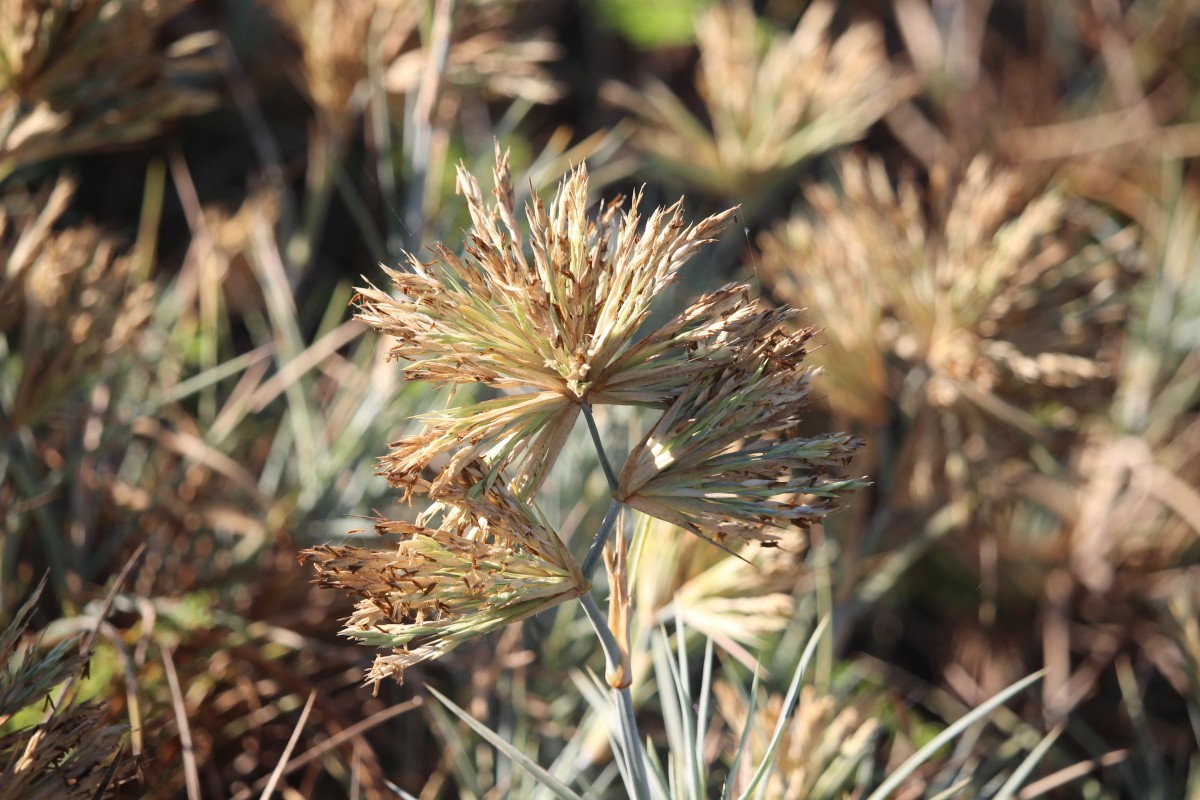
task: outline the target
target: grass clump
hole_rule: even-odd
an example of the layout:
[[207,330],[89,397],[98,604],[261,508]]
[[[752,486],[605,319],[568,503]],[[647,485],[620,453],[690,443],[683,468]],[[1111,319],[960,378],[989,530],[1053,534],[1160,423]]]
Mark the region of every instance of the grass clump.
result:
[[1200,519],[1196,297],[1199,264],[1194,79],[1200,16],[1179,4],[1075,3],[1051,9],[997,4],[680,2],[653,11],[607,0],[575,6],[541,2],[0,0],[0,581],[0,622],[8,626],[4,690],[4,791],[148,797],[712,797],[1182,797],[1199,786],[1193,581]]

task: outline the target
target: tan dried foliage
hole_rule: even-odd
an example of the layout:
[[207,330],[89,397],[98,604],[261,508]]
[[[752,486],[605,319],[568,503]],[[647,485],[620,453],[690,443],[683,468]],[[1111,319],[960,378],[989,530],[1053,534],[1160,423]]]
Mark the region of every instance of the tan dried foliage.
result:
[[209,34],[193,34],[163,46],[164,26],[191,4],[191,0],[79,0],[67,3],[56,0],[0,0],[0,119],[0,177],[22,165],[64,155],[137,142],[155,135],[171,120],[209,110],[216,100],[212,94],[189,86],[180,79],[203,75],[209,68],[203,51],[213,42]]
[[761,182],[810,157],[861,137],[870,125],[912,92],[911,82],[895,73],[887,58],[879,26],[858,21],[836,38],[829,32],[836,5],[822,0],[810,5],[792,33],[772,35],[763,49],[762,24],[748,1],[714,5],[697,19],[696,28],[700,58],[695,81],[707,114],[707,124],[696,118],[664,83],[651,79],[641,91],[615,83],[603,88],[607,99],[633,112],[641,122],[634,141],[657,162],[684,181],[723,196],[742,196],[761,189]]
[[792,593],[806,571],[799,565],[807,547],[805,532],[797,527],[779,531],[778,548],[766,548],[749,545],[740,549],[736,558],[696,537],[679,537],[674,525],[652,517],[640,517],[631,559],[634,582],[635,606],[641,630],[650,630],[677,617],[689,628],[700,631],[751,668],[756,663],[752,652],[768,645],[769,635],[783,630],[796,611]]
[[1167,626],[1176,653],[1169,657],[1172,663],[1162,671],[1174,684],[1177,691],[1181,696],[1194,698],[1200,696],[1200,580],[1200,571],[1194,566],[1181,569],[1166,584],[1164,594]]
[[[458,4],[442,78],[447,101],[439,111],[443,116],[459,106],[462,98],[454,96],[469,90],[482,93],[485,99],[500,97],[523,99],[533,103],[552,103],[562,96],[563,88],[546,69],[545,65],[562,57],[561,49],[548,32],[523,30],[514,24],[513,13],[518,4]],[[383,83],[389,93],[403,96],[418,89],[429,60],[429,54],[423,49],[405,52],[389,64]]]
[[422,4],[408,0],[357,0],[348,3],[337,0],[270,0],[270,5],[290,30],[301,50],[302,68],[301,84],[307,91],[322,120],[334,131],[340,131],[349,124],[351,103],[357,88],[368,78],[370,53],[384,65],[396,58],[409,43],[421,20]]
[[435,65],[438,102],[429,98],[426,112],[442,117],[452,116],[462,99],[455,95],[470,87],[491,96],[518,97],[537,103],[553,102],[562,91],[542,66],[560,56],[558,46],[534,33],[516,40],[507,29],[512,21],[512,8],[505,4],[488,5],[461,4],[448,14],[444,34],[436,21],[427,40],[421,37],[422,20],[435,5],[409,0],[360,0],[350,3],[333,0],[270,0],[271,6],[290,31],[300,48],[302,61],[299,82],[310,97],[326,130],[339,137],[345,135],[363,101],[361,89],[371,77],[372,61],[380,71],[380,85],[390,94],[405,95],[418,91]]
[[1142,236],[1139,250],[1146,263],[1140,283],[1135,290],[1118,372],[1118,387],[1107,419],[1098,420],[1080,440],[1072,464],[1075,480],[1038,476],[1028,480],[1029,495],[1060,510],[1069,544],[1072,571],[1092,592],[1111,593],[1116,583],[1135,589],[1138,576],[1181,564],[1194,547],[1200,526],[1200,463],[1194,455],[1200,450],[1200,419],[1195,404],[1200,384],[1200,355],[1197,322],[1200,317],[1200,199],[1187,190],[1164,208],[1156,207]]
[[[1043,436],[1045,423],[1032,415],[1037,402],[1056,399],[1079,412],[1103,406],[1111,392],[1113,326],[1121,320],[1120,270],[1107,252],[1080,252],[1071,231],[1072,211],[1066,199],[1051,189],[1030,195],[1021,174],[977,157],[957,180],[930,188],[929,211],[914,181],[903,177],[894,189],[881,162],[844,157],[839,163],[840,188],[819,184],[806,193],[811,209],[762,237],[762,273],[778,297],[807,307],[803,319],[823,330],[813,361],[823,367],[828,406],[839,417],[877,426],[886,424],[897,397],[919,424],[943,430],[951,411],[963,441],[990,442],[995,420],[1036,439]],[[936,454],[909,453],[914,496],[927,496],[940,471]]]
[[344,590],[361,598],[342,633],[370,645],[391,647],[391,654],[378,656],[367,678],[376,684],[388,677],[402,678],[405,669],[422,661],[441,656],[465,640],[502,627],[580,595],[588,587],[574,558],[535,508],[511,494],[498,482],[485,493],[479,491],[485,471],[476,463],[463,472],[444,496],[455,505],[436,508],[434,515],[442,517],[437,527],[381,520],[375,528],[380,535],[400,537],[394,551],[347,546],[324,546],[304,552],[315,564],[321,585]]
[[394,485],[414,490],[421,470],[452,450],[454,456],[429,489],[435,496],[462,465],[478,457],[515,464],[514,485],[531,492],[541,483],[585,403],[664,402],[678,393],[689,378],[713,358],[725,358],[717,341],[727,324],[721,315],[737,305],[739,292],[730,288],[704,298],[664,327],[635,343],[632,339],[649,314],[652,300],[674,281],[681,266],[729,222],[733,209],[688,226],[680,203],[653,211],[640,232],[639,195],[623,214],[621,197],[607,204],[595,219],[588,214],[588,174],[582,166],[563,182],[548,210],[537,198],[525,209],[530,226],[529,257],[517,219],[507,155],[497,153],[495,204],[486,204],[476,179],[460,168],[459,188],[466,196],[474,228],[462,259],[441,243],[433,247],[437,261],[427,264],[410,255],[406,271],[389,270],[398,294],[394,297],[372,286],[361,290],[359,319],[397,339],[390,356],[407,361],[406,377],[438,384],[480,383],[517,394],[425,415],[426,430],[396,443],[383,468]]
[[95,228],[86,226],[54,231],[54,225],[68,205],[75,186],[64,178],[50,192],[29,200],[29,211],[14,214],[0,208],[0,331],[14,355],[19,356],[20,376],[7,423],[12,426],[34,424],[52,410],[60,395],[74,391],[106,360],[131,347],[153,311],[153,287],[138,271],[135,254],[118,255],[115,243]]

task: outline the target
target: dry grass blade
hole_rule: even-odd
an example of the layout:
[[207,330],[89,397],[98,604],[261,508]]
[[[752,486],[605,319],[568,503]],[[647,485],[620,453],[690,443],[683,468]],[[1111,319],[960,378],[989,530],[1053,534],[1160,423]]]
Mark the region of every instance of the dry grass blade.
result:
[[[85,659],[90,658],[94,641],[112,608],[113,602],[133,568],[146,549],[144,544],[137,546],[134,552],[126,561],[107,594],[96,616],[95,623],[84,637],[80,645],[80,656]],[[72,680],[61,691],[57,705],[61,703],[73,686]]]
[[310,694],[284,751],[259,799],[267,800],[273,793],[278,782],[284,775],[292,752],[299,738],[316,698],[316,690],[313,690]]
[[1018,793],[1019,800],[1032,800],[1044,796],[1055,789],[1078,780],[1099,769],[1116,766],[1128,759],[1131,754],[1128,749],[1119,749],[1107,753],[1100,757],[1079,762],[1029,784]]
[[161,655],[170,690],[173,708],[181,745],[188,800],[197,800],[201,799],[199,776],[187,713],[187,707],[181,689],[177,671],[170,650],[163,647]]
[[[423,702],[421,698],[415,698],[409,701],[387,708],[368,717],[305,751],[300,757],[288,760],[280,776],[285,776],[320,758],[350,740],[360,736],[369,730],[399,715],[420,707]],[[270,777],[259,780],[255,787],[247,788],[232,796],[230,800],[249,800],[253,795],[253,788],[264,787]]]

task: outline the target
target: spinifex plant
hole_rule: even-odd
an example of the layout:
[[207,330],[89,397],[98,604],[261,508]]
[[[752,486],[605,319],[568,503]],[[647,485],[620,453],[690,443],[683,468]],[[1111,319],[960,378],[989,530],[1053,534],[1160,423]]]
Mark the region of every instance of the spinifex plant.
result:
[[[528,240],[518,224],[507,155],[497,153],[495,203],[486,203],[476,179],[460,168],[458,188],[466,197],[474,227],[461,258],[439,243],[429,264],[409,256],[406,270],[392,272],[396,294],[368,286],[359,296],[359,318],[397,340],[390,357],[406,362],[406,377],[436,384],[484,383],[500,395],[426,414],[421,432],[401,438],[382,460],[382,474],[408,498],[423,496],[433,504],[415,523],[379,520],[376,531],[397,541],[390,551],[331,545],[310,550],[323,585],[343,588],[361,598],[343,634],[387,650],[368,673],[375,683],[466,640],[568,600],[579,599],[606,652],[608,683],[618,691],[622,744],[618,762],[632,794],[643,797],[642,757],[629,692],[629,579],[624,536],[609,537],[623,505],[659,518],[727,549],[747,541],[774,544],[785,529],[818,521],[861,483],[838,474],[859,444],[845,433],[801,438],[795,428],[807,409],[813,373],[803,364],[811,331],[792,329],[793,310],[760,308],[745,285],[729,285],[700,298],[664,325],[643,334],[653,299],[675,280],[682,265],[726,226],[733,209],[688,225],[680,203],[655,210],[641,226],[639,194],[625,211],[619,198],[589,217],[587,169],[580,167],[564,180],[548,209],[535,197],[527,207]],[[581,413],[585,418],[612,493],[612,504],[581,563],[536,509],[535,498]],[[661,408],[661,415],[618,472],[610,466],[590,409],[595,403]],[[591,574],[603,555],[610,615],[606,621],[592,598]]]

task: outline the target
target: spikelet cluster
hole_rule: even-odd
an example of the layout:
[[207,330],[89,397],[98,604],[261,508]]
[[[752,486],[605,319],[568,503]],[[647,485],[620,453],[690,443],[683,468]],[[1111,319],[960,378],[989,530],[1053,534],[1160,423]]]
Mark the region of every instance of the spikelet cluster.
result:
[[443,454],[455,454],[432,485],[435,496],[464,463],[482,456],[494,464],[512,464],[514,486],[526,492],[537,490],[572,428],[583,403],[663,402],[678,392],[713,348],[707,345],[729,323],[723,315],[745,304],[743,294],[731,287],[704,298],[662,328],[635,342],[634,336],[649,316],[652,300],[674,281],[681,266],[729,222],[733,209],[691,225],[684,223],[681,203],[652,212],[642,227],[639,195],[623,210],[620,198],[606,205],[596,219],[588,215],[588,175],[585,167],[577,168],[562,184],[549,209],[536,198],[525,211],[530,230],[528,249],[518,221],[507,155],[497,153],[494,203],[487,203],[476,179],[460,168],[459,189],[466,197],[474,229],[461,258],[441,243],[434,247],[435,261],[427,264],[410,255],[407,271],[390,271],[396,295],[371,287],[361,290],[360,319],[396,339],[390,356],[406,362],[406,377],[438,384],[478,383],[511,392],[503,396],[426,415],[424,430],[393,445],[384,470],[393,483],[411,492],[422,470]]
[[[1119,270],[1105,253],[1085,255],[1067,242],[1083,238],[1072,232],[1072,206],[1053,188],[1031,190],[1021,174],[978,157],[949,182],[946,204],[927,210],[915,182],[903,176],[895,185],[880,161],[844,158],[838,163],[838,186],[817,185],[806,192],[811,208],[762,238],[763,274],[778,296],[806,302],[805,322],[822,328],[824,345],[813,359],[825,369],[824,389],[830,409],[841,418],[885,427],[897,397],[916,421],[942,439],[949,424],[958,435],[992,447],[999,441],[995,431],[1016,430],[1034,438],[1046,436],[1044,420],[1035,419],[1036,404],[1057,401],[1077,410],[1103,401],[1113,366],[1109,332],[1120,311]],[[914,497],[928,496],[942,480],[943,465],[934,453],[906,453]]]
[[617,497],[634,508],[702,536],[719,539],[727,535],[770,542],[779,538],[778,528],[790,525],[805,525],[824,516],[840,494],[866,485],[836,476],[860,445],[851,437],[842,433],[812,438],[794,436],[794,429],[809,409],[812,374],[803,363],[811,329],[788,333],[784,326],[794,312],[786,309],[756,314],[741,332],[746,340],[733,359],[688,384],[642,441],[633,449],[620,476]]
[[535,509],[496,483],[485,494],[477,491],[481,475],[478,465],[471,465],[446,495],[447,503],[436,508],[437,525],[380,520],[376,527],[377,534],[398,540],[392,551],[350,546],[324,546],[307,552],[315,564],[321,585],[343,589],[361,598],[342,633],[367,645],[392,648],[390,654],[378,656],[367,678],[376,683],[390,676],[401,678],[406,667],[444,654],[468,638],[478,636],[580,595],[587,587],[576,561]]
[[405,667],[445,652],[463,640],[582,594],[590,586],[571,554],[535,509],[535,496],[585,405],[624,404],[660,409],[664,415],[628,457],[613,498],[727,548],[726,538],[774,544],[784,528],[806,526],[826,515],[842,495],[864,484],[839,475],[859,444],[846,435],[799,437],[795,428],[808,407],[812,375],[803,364],[811,331],[789,332],[792,310],[763,308],[744,285],[732,284],[713,291],[648,333],[643,330],[655,298],[676,280],[681,266],[730,222],[734,209],[688,224],[680,202],[641,217],[639,194],[625,208],[619,198],[588,214],[588,172],[581,166],[565,178],[548,207],[535,197],[525,209],[528,237],[518,222],[507,154],[497,152],[494,199],[488,203],[474,177],[460,168],[459,183],[474,224],[461,256],[439,243],[427,264],[410,255],[404,269],[390,270],[394,294],[372,286],[359,290],[359,318],[395,340],[389,356],[403,362],[406,378],[442,385],[475,384],[495,396],[424,414],[422,429],[393,443],[380,472],[408,498],[423,497],[435,504],[418,525],[381,520],[376,531],[401,540],[394,552],[330,546],[311,551],[322,583],[361,597],[344,633],[364,643],[393,648],[376,662],[370,679],[402,674]]
[[830,32],[836,4],[824,0],[811,4],[792,32],[772,35],[764,49],[760,19],[749,2],[713,4],[695,23],[700,57],[695,81],[709,121],[698,120],[665,84],[652,80],[640,91],[614,83],[604,88],[609,100],[637,115],[640,124],[634,140],[657,164],[686,183],[720,195],[760,192],[762,182],[785,172],[803,160],[862,137],[866,129],[912,92],[911,82],[892,68],[885,52],[882,32],[874,23],[856,22],[838,37]]

